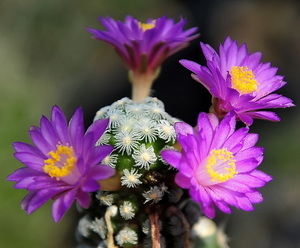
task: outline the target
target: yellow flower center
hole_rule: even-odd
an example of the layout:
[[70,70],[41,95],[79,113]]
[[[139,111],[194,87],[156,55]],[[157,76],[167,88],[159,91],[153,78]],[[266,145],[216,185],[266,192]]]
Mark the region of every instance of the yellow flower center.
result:
[[154,20],[150,23],[144,23],[140,22],[138,23],[140,28],[142,28],[143,32],[147,31],[146,30],[152,29],[156,26],[155,25],[156,20]]
[[235,162],[232,152],[228,151],[226,147],[222,149],[218,149],[218,150],[213,149],[210,153],[210,155],[207,159],[206,171],[210,177],[212,182],[219,183],[224,182],[232,178],[237,174]]
[[253,92],[254,91],[258,91],[258,87],[256,87],[260,84],[256,81],[255,76],[252,71],[247,68],[249,67],[239,66],[233,66],[230,72],[232,83],[232,88],[237,90],[240,94],[248,94]]
[[49,154],[50,157],[46,160],[44,160],[45,165],[43,167],[44,172],[48,174],[51,177],[55,177],[58,181],[61,177],[65,177],[67,176],[72,172],[76,165],[77,160],[75,156],[74,155],[73,147],[72,146],[64,145],[59,144],[56,151],[50,151]]

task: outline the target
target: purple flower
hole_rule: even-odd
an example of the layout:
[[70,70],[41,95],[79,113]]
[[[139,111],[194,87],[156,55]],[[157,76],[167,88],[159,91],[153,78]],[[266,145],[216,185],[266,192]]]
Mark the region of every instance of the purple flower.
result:
[[249,128],[247,127],[241,128],[235,131],[236,118],[234,112],[229,112],[220,123],[214,114],[199,113],[197,130],[185,123],[181,122],[176,123],[175,127],[178,137],[179,142],[182,147],[182,151],[166,150],[161,152],[163,157],[169,164],[178,169],[175,179],[176,183],[181,187],[189,190],[190,195],[195,201],[200,203],[203,213],[210,218],[215,218],[215,205],[222,211],[226,213],[231,213],[230,205],[243,210],[249,211],[253,210],[252,204],[261,202],[263,198],[256,188],[263,186],[273,178],[255,168],[263,161],[263,148],[254,146],[258,139],[258,134],[248,134]]
[[55,222],[59,221],[69,208],[75,199],[82,207],[87,208],[90,203],[90,199],[89,192],[93,192],[99,190],[99,184],[97,181],[109,178],[115,174],[115,170],[99,163],[113,150],[113,147],[108,145],[98,146],[94,147],[96,142],[104,132],[108,124],[109,119],[99,120],[93,123],[84,134],[83,115],[82,109],[78,108],[75,112],[68,125],[67,121],[60,107],[54,106],[52,110],[50,121],[44,115],[40,121],[40,128],[33,126],[29,129],[30,136],[35,146],[21,142],[16,142],[12,144],[16,152],[14,156],[26,166],[17,170],[8,176],[7,180],[16,182],[14,187],[20,189],[27,189],[29,192],[21,202],[21,207],[30,214],[50,199],[54,199],[55,201],[52,208],[53,218]]
[[247,125],[253,124],[253,118],[264,119],[274,121],[279,121],[280,119],[274,112],[266,111],[262,111],[262,109],[290,107],[294,105],[290,99],[280,95],[272,93],[286,84],[283,80],[283,76],[276,75],[278,68],[271,67],[269,63],[260,63],[262,55],[260,52],[252,54],[249,53],[245,44],[239,47],[236,41],[232,41],[228,36],[223,44],[219,48],[219,56],[213,48],[206,44],[201,43],[201,47],[203,51],[204,55],[207,60],[207,67],[203,66],[191,61],[185,60],[180,61],[181,64],[193,72],[192,77],[197,81],[204,85],[210,92],[213,96],[212,100],[213,104],[211,111],[221,117],[222,117],[228,112],[232,110],[236,113],[237,117]]
[[159,74],[161,63],[167,58],[178,51],[186,47],[190,41],[198,37],[198,34],[191,35],[196,32],[197,28],[193,28],[183,31],[183,27],[187,21],[182,19],[180,22],[176,23],[172,19],[168,19],[164,16],[157,19],[149,19],[146,23],[142,23],[135,19],[131,16],[127,16],[124,23],[120,21],[116,21],[110,17],[100,18],[100,21],[107,30],[108,31],[104,31],[88,28],[87,29],[91,34],[92,32],[94,38],[107,42],[114,47],[128,69],[129,71],[129,77],[133,86],[132,93],[132,98],[134,101],[141,102],[145,97],[149,96],[152,84]]
[[108,31],[103,31],[90,28],[86,29],[92,33],[94,38],[105,41],[114,47],[129,69],[133,71],[141,71],[150,70],[155,71],[166,58],[187,46],[189,41],[197,37],[198,35],[189,36],[197,30],[197,28],[193,28],[183,31],[186,20],[182,20],[178,23],[176,25],[172,19],[168,19],[164,16],[157,19],[149,19],[146,23],[142,23],[135,19],[131,16],[127,16],[124,23],[120,21],[116,21],[110,17],[103,18],[99,18],[100,21],[107,30]]

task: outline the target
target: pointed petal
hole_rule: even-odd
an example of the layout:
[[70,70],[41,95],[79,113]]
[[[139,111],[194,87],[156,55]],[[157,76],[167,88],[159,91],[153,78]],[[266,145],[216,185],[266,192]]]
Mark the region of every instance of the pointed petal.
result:
[[77,108],[69,123],[69,131],[70,137],[72,141],[73,146],[76,152],[77,151],[82,151],[82,142],[84,135],[83,115],[82,109],[81,108]]
[[105,131],[109,123],[109,119],[98,119],[100,120],[96,120],[88,129],[86,133],[87,136],[89,133],[93,133],[93,139],[93,141],[92,139],[93,146],[96,142],[102,135]]
[[50,121],[44,116],[43,115],[40,121],[40,126],[41,134],[46,141],[53,147],[57,147],[56,146],[60,140]]
[[7,179],[9,181],[18,181],[26,177],[33,177],[45,175],[45,173],[34,170],[30,169],[32,168],[23,167],[18,169],[8,176]]
[[90,194],[86,192],[84,192],[79,189],[77,193],[77,196],[76,196],[78,204],[84,208],[86,208],[86,210],[89,206],[91,201]]
[[175,168],[178,168],[181,162],[182,158],[182,154],[179,152],[171,150],[163,150],[161,153],[162,156],[165,161],[169,164]]
[[58,222],[64,215],[66,212],[71,206],[75,198],[76,193],[76,189],[74,189],[69,191],[58,197],[55,201],[52,206],[52,214],[54,222]]
[[115,169],[112,168],[106,165],[104,165],[100,164],[100,165],[95,166],[90,169],[88,176],[93,179],[98,181],[99,180],[107,179],[108,178],[112,177],[116,173]]
[[87,163],[88,164],[91,166],[98,164],[108,155],[113,151],[113,146],[107,145],[103,145],[95,147],[94,147]]
[[179,173],[176,174],[175,181],[177,184],[178,185],[183,188],[186,189],[190,188],[191,187],[190,178],[189,178],[185,176],[179,172]]
[[83,192],[93,192],[97,191],[100,187],[99,183],[93,179],[91,178],[86,178],[86,180],[82,183],[81,187],[80,187]]
[[[28,214],[30,214],[40,207],[49,200],[53,197],[59,193],[64,189],[61,188],[47,188],[45,189],[37,190],[35,195],[31,198],[29,203],[25,206]],[[34,193],[35,191],[31,191]]]
[[62,144],[70,144],[70,139],[68,134],[68,130],[67,121],[65,116],[61,109],[57,106],[54,106],[52,110],[51,118],[51,122]]
[[24,164],[30,168],[34,170],[41,171],[43,171],[42,166],[43,168],[44,162],[44,158],[41,157],[31,153],[25,152],[19,152],[14,154],[15,158],[16,158]]

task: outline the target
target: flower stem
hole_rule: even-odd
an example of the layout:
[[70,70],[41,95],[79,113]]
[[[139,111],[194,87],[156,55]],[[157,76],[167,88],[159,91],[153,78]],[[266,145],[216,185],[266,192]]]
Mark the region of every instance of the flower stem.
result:
[[159,67],[155,72],[151,71],[147,71],[142,73],[137,72],[129,71],[129,79],[132,84],[132,100],[137,102],[141,102],[142,100],[150,95],[152,85],[153,85],[154,80],[158,77],[160,71]]

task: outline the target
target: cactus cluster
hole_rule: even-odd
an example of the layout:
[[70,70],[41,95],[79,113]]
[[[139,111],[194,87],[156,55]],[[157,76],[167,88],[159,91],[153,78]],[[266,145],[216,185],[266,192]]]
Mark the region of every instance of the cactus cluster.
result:
[[114,147],[114,151],[101,162],[116,169],[117,175],[113,178],[108,180],[94,196],[93,205],[87,210],[82,209],[85,213],[78,226],[78,238],[81,242],[81,247],[138,247],[164,247],[187,247],[186,244],[189,240],[189,227],[197,221],[201,212],[198,205],[189,199],[187,192],[176,185],[174,181],[176,170],[172,169],[161,157],[160,152],[165,149],[172,149],[176,139],[174,124],[177,120],[166,113],[162,102],[156,98],[147,97],[139,103],[126,98],[117,101],[111,105],[100,109],[96,114],[95,120],[109,118],[110,122],[106,131],[98,141],[98,145],[108,144]]

